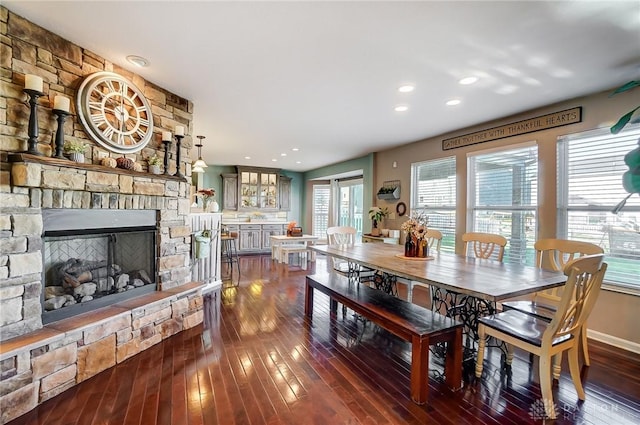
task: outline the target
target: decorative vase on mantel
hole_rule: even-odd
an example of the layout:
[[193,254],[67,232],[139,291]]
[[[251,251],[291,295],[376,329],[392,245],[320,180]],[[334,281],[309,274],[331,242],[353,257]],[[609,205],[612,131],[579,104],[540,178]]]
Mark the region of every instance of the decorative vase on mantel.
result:
[[160,165],[156,164],[152,164],[150,165],[149,166],[149,171],[151,174],[158,175],[162,172],[161,171]]
[[84,153],[80,152],[70,152],[69,155],[69,159],[72,161],[79,163],[84,163],[85,161],[85,157]]

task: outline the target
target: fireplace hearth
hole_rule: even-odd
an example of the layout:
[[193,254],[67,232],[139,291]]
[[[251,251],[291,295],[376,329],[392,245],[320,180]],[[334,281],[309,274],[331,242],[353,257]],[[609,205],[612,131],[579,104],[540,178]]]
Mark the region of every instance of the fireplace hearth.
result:
[[42,321],[46,324],[109,305],[156,290],[157,212],[152,210],[124,210],[44,209],[43,214],[43,262]]

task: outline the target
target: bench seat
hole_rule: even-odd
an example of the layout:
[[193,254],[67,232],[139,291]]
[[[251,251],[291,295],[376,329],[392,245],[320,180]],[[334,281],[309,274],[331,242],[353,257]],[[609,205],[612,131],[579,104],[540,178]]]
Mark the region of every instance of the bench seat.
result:
[[462,374],[462,323],[422,307],[372,288],[367,287],[336,273],[326,273],[306,276],[305,301],[305,315],[311,319],[313,310],[313,291],[317,290],[329,296],[331,314],[334,318],[337,313],[337,304],[340,303],[392,333],[412,344],[411,377],[411,399],[418,404],[426,403],[428,396],[429,345],[446,342],[447,348],[445,363],[445,379],[448,386],[455,390],[461,388]]

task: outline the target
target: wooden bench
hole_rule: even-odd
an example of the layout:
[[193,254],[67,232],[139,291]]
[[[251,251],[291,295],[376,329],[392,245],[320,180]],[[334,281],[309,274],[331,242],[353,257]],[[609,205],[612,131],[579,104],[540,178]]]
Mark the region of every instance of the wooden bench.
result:
[[426,403],[428,395],[429,346],[438,343],[447,342],[447,351],[445,361],[445,379],[448,386],[455,390],[461,388],[462,374],[462,323],[417,305],[368,287],[339,274],[338,273],[309,275],[306,277],[305,300],[305,315],[311,319],[313,308],[313,293],[315,289],[329,296],[332,317],[336,316],[338,302],[403,339],[412,343],[411,378],[411,399],[418,404]]

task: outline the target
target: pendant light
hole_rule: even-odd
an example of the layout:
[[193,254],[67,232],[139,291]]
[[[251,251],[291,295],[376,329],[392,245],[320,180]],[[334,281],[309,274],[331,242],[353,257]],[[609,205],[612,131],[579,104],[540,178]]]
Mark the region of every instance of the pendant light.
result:
[[192,165],[192,172],[197,173],[204,173],[204,168],[208,167],[205,161],[203,160],[201,155],[202,141],[205,137],[206,136],[199,135],[195,137],[199,138],[199,142],[195,145],[198,149],[198,158]]

